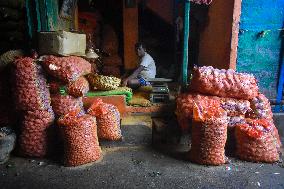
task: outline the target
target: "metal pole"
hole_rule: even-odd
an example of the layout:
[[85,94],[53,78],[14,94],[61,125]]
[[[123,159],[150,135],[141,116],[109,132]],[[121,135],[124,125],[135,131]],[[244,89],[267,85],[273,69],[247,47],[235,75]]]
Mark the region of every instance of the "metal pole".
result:
[[[280,71],[278,85],[276,101],[276,105],[274,109],[275,114],[276,113],[278,113],[282,110],[283,112],[284,110],[281,106],[282,106],[281,103],[283,97],[283,93],[284,77],[284,38],[282,37],[282,41],[280,55]],[[282,31],[281,35],[284,36],[284,32]]]
[[182,86],[184,90],[187,86],[188,78],[188,48],[189,30],[189,23],[190,5],[190,0],[185,0],[185,5],[184,22],[184,39],[183,56],[182,73]]

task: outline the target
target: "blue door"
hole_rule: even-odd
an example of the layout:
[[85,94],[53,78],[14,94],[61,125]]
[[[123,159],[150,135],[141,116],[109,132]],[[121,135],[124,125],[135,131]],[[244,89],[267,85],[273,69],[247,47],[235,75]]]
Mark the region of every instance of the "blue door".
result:
[[237,68],[238,71],[251,73],[255,75],[259,82],[260,90],[263,93],[269,98],[275,99],[276,98],[279,73],[281,50],[281,42],[283,39],[283,34],[284,8],[284,0],[242,0],[242,7],[240,24],[239,41],[238,49]]

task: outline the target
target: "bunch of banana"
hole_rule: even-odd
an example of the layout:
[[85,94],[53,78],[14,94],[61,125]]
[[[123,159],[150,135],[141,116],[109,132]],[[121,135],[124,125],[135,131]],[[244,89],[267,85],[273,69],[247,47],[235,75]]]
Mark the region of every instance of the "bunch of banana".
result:
[[95,74],[89,74],[87,77],[88,80],[91,85],[94,89],[101,90],[113,90],[117,89],[120,85],[121,83],[121,79],[115,77],[99,75]]

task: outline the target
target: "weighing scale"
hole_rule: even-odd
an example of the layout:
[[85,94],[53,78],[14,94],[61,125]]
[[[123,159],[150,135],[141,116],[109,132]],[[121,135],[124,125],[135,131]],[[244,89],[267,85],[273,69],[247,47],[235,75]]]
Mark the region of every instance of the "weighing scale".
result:
[[167,103],[169,100],[169,90],[168,85],[167,83],[172,81],[172,79],[160,78],[154,78],[150,79],[145,80],[149,82],[151,82],[150,83],[152,87],[152,91],[150,95],[150,101],[153,103]]

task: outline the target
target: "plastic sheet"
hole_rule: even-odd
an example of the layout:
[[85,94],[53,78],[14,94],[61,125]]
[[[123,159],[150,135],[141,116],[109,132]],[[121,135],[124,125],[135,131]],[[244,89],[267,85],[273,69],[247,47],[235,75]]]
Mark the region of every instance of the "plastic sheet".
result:
[[191,83],[190,90],[201,93],[205,94],[214,95],[221,97],[228,97],[246,100],[250,100],[258,95],[258,90],[257,81],[253,75],[242,73],[238,73],[231,69],[227,70],[223,70],[215,69],[210,66],[208,67],[204,66],[199,68],[195,67],[194,70],[193,77]]
[[76,97],[81,97],[85,95],[89,90],[90,88],[89,89],[89,84],[88,80],[84,77],[81,77],[76,80],[77,81],[72,82],[67,85],[67,90],[68,94],[73,96]]
[[56,95],[52,95],[51,98],[51,103],[53,110],[58,117],[64,115],[68,114],[69,112],[78,111],[79,111],[81,115],[85,113],[84,112],[82,98],[76,98],[69,95],[62,95],[58,94]]
[[21,58],[16,60],[14,64],[15,69],[14,70],[14,78],[15,87],[14,85],[15,92],[14,90],[15,101],[17,109],[26,111],[31,110],[29,111],[40,110],[46,110],[51,109],[50,102],[50,95],[46,81],[46,79],[41,66],[35,62],[33,58],[24,57],[26,58]]
[[20,150],[21,155],[33,157],[42,157],[46,156],[49,149],[49,144],[50,146],[49,140],[48,129],[50,128],[54,121],[54,114],[52,110],[45,110],[43,111],[27,111],[24,116],[24,119],[22,123],[20,138],[19,140]]
[[96,116],[98,125],[98,135],[99,139],[109,140],[113,141],[117,140],[121,140],[122,138],[120,126],[120,114],[117,108],[117,107],[114,106],[110,104],[103,103],[101,99],[96,99],[96,100],[87,111],[90,115]]
[[191,148],[189,154],[191,161],[199,164],[212,165],[220,165],[226,163],[225,151],[225,147],[227,136],[227,118],[226,113],[220,106],[220,101],[213,99],[203,99],[199,96],[197,101],[194,104],[193,114],[192,135],[192,143]]
[[251,119],[246,119],[246,124],[239,124],[236,128],[235,137],[236,135],[237,149],[237,155],[240,159],[248,161],[259,162],[265,162],[270,163],[275,162],[279,160],[278,148],[278,144],[274,129],[276,129],[270,122],[264,119],[255,120]]
[[46,71],[54,77],[61,80],[61,81],[68,82],[72,82],[76,80],[80,77],[87,74],[91,73],[91,65],[89,62],[82,58],[73,56],[66,57],[46,56],[45,55],[43,63],[42,61],[42,63]]
[[88,115],[78,116],[76,111],[68,114],[60,118],[58,122],[64,142],[64,164],[67,166],[77,166],[85,164],[96,161],[102,156],[102,152],[98,141],[97,132],[96,119],[92,116]]

